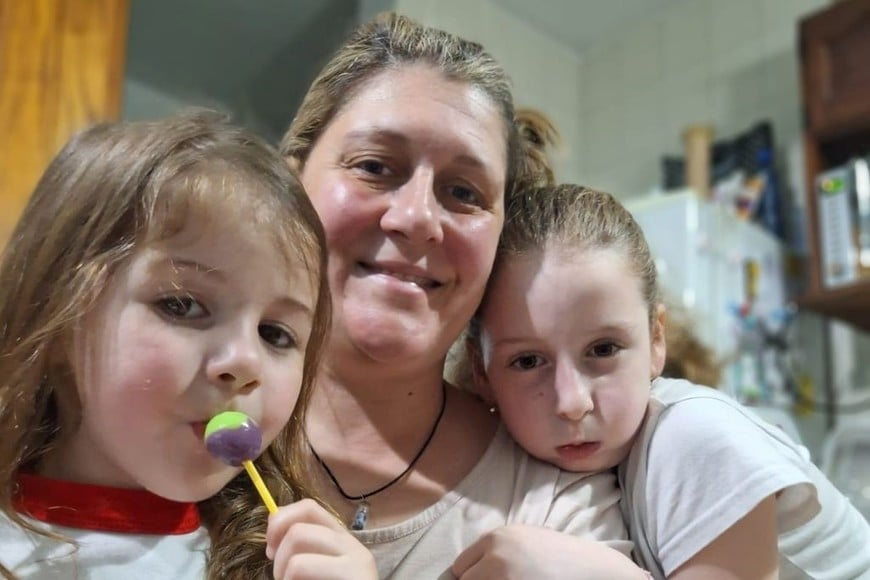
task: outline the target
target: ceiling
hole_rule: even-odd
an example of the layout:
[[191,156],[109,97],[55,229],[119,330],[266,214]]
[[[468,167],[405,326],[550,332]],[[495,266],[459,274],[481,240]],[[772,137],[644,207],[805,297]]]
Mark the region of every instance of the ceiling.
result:
[[580,52],[585,51],[616,29],[655,13],[674,0],[539,0],[535,2],[527,0],[491,0],[536,27],[550,34],[564,44]]

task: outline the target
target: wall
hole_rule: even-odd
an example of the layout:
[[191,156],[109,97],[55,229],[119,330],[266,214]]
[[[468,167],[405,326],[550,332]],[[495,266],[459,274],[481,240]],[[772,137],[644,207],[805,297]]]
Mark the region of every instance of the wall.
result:
[[[828,0],[675,0],[656,15],[623,28],[582,56],[580,113],[583,139],[578,161],[583,182],[612,192],[624,199],[642,195],[661,182],[660,159],[664,154],[682,154],[681,130],[692,122],[712,123],[717,136],[728,137],[765,118],[772,120],[779,161],[788,190],[785,204],[787,221],[803,214],[805,199],[802,151],[797,26],[801,18],[828,5]],[[814,397],[824,401],[822,386],[831,378],[842,402],[870,395],[870,367],[859,362],[870,357],[870,336],[838,323],[830,323],[813,314],[800,314],[795,335],[800,347],[796,355],[816,387]],[[806,444],[818,459],[827,426],[823,413],[812,413],[797,420]],[[803,246],[803,223],[797,222],[791,226],[790,245],[800,252]],[[824,336],[830,331],[830,345],[826,347]]]
[[581,166],[575,161],[579,155],[582,131],[578,106],[580,99],[580,58],[578,54],[489,0],[466,2],[462,0],[396,0],[395,9],[428,25],[438,27],[481,43],[506,69],[513,79],[516,105],[534,107],[548,114],[559,128],[563,138],[563,146],[553,155],[557,177],[565,181],[582,181]]
[[579,109],[584,130],[580,158],[584,181],[627,198],[641,194],[660,183],[660,158],[665,153],[681,153],[680,133],[686,125],[697,122],[711,123],[717,135],[727,137],[744,130],[763,117],[773,120],[775,138],[784,154],[797,139],[800,131],[799,84],[795,25],[801,17],[828,4],[823,0],[675,0],[660,12],[615,33],[605,42],[584,54],[581,66],[582,97]]

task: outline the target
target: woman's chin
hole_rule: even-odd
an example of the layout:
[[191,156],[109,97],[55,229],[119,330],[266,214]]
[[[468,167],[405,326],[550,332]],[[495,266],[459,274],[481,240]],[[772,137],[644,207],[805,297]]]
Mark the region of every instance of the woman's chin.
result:
[[408,325],[407,321],[397,320],[391,320],[386,317],[374,324],[370,319],[363,324],[349,324],[346,330],[346,336],[355,349],[375,362],[396,364],[401,362],[412,363],[417,359],[435,356],[437,348],[437,338],[432,330],[422,325]]

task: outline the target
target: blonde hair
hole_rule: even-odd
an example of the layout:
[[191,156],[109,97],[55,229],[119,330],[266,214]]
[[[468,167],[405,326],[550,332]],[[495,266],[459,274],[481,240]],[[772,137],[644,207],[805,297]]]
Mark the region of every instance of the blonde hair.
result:
[[665,335],[667,346],[667,353],[662,373],[664,377],[685,379],[699,385],[718,387],[722,374],[722,362],[716,356],[713,350],[703,343],[697,336],[692,327],[692,318],[688,312],[681,308],[669,304],[667,310],[667,319],[665,325]]
[[441,72],[447,79],[464,83],[482,90],[497,108],[504,123],[508,157],[508,173],[506,177],[506,193],[531,184],[526,182],[526,143],[521,138],[515,122],[515,114],[510,82],[504,70],[480,45],[441,30],[424,26],[407,17],[393,13],[383,13],[359,27],[338,50],[313,82],[280,145],[280,151],[302,167],[320,136],[335,116],[351,101],[367,82],[382,72],[416,64],[428,65]]
[[[12,502],[16,473],[35,468],[69,424],[61,424],[60,415],[80,417],[80,404],[63,346],[77,322],[90,311],[115,271],[143,244],[167,238],[181,230],[192,212],[210,219],[252,220],[260,230],[272,233],[276,243],[276,258],[306,266],[317,294],[313,329],[305,356],[302,392],[289,424],[256,463],[280,504],[308,495],[299,471],[304,415],[329,323],[330,307],[326,277],[325,237],[317,216],[301,186],[277,152],[250,132],[228,124],[222,115],[198,111],[157,122],[100,124],[73,137],[45,170],[6,247],[0,265],[0,509],[12,521],[29,530],[53,537],[15,512]],[[213,542],[208,568],[210,578],[250,578],[253,573],[271,569],[263,551],[267,514],[243,473],[213,497],[199,504]],[[12,578],[12,572],[0,566],[3,577]]]
[[[499,244],[492,280],[501,264],[512,257],[542,251],[548,248],[577,250],[596,249],[614,249],[622,255],[640,281],[643,298],[648,308],[650,325],[653,324],[660,298],[655,264],[641,228],[628,211],[610,194],[571,184],[555,185],[549,184],[520,193],[507,201],[505,215],[505,224]],[[472,319],[466,332],[465,349],[455,367],[453,377],[462,387],[471,388],[473,365],[480,363],[480,308]],[[481,308],[487,299],[485,294]]]

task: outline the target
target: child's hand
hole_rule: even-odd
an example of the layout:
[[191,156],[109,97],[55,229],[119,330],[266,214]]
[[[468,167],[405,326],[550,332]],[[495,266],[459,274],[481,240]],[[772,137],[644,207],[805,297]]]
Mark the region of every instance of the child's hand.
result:
[[377,580],[378,576],[373,556],[364,546],[336,521],[334,517],[313,500],[307,499],[279,508],[278,512],[270,516],[268,521],[266,554],[273,562],[273,574],[275,579],[310,580],[348,579]]
[[585,580],[605,579],[609,580],[621,578],[642,580],[649,577],[624,555],[602,543],[540,527],[520,525],[513,525],[496,529],[483,536],[459,556],[452,567],[453,575],[462,580],[474,580],[492,578],[515,580],[532,578],[541,579],[560,579],[581,578]]

